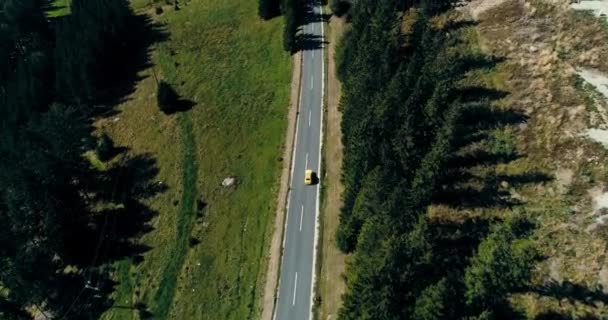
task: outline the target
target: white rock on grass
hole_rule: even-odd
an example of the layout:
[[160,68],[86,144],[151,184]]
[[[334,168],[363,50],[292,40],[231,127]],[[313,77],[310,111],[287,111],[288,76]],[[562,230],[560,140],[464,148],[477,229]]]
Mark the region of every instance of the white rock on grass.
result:
[[233,186],[236,182],[236,178],[234,177],[226,177],[222,182],[222,186],[224,187],[228,187]]

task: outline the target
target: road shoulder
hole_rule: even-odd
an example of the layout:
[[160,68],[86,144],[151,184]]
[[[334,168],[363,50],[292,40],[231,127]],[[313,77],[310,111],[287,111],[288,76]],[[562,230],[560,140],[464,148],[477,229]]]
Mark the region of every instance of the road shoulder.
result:
[[343,19],[332,17],[326,30],[326,38],[328,42],[327,55],[327,74],[326,113],[324,126],[325,130],[323,156],[324,173],[323,182],[323,198],[321,206],[321,243],[319,255],[320,259],[320,269],[318,269],[317,286],[318,290],[315,300],[317,319],[337,319],[337,313],[341,305],[341,297],[345,290],[345,284],[342,276],[344,272],[346,256],[335,246],[335,235],[339,222],[339,212],[342,205],[341,195],[344,189],[340,180],[343,152],[343,147],[341,141],[341,126],[342,113],[338,110],[341,93],[341,85],[336,75],[335,69],[335,58],[336,46],[343,32],[345,25]]

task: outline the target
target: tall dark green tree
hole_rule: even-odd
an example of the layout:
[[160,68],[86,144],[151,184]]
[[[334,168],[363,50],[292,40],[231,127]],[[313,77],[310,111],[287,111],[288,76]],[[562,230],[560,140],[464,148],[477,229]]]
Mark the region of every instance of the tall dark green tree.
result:
[[412,230],[404,234],[395,234],[395,230],[389,225],[391,220],[385,220],[381,217],[373,217],[363,226],[355,254],[347,276],[347,292],[343,300],[343,305],[339,314],[339,319],[409,319],[413,311],[414,301],[423,288],[420,280],[430,266],[431,256],[430,245],[426,236],[426,222],[422,219],[415,224]]
[[[343,133],[342,138],[344,146],[344,170],[343,179],[345,186],[344,203],[340,216],[341,221],[349,221],[353,206],[361,185],[362,178],[379,163],[379,151],[376,147],[378,130],[378,124],[374,120],[374,112],[383,102],[382,88],[390,81],[400,63],[399,54],[402,43],[399,35],[398,18],[394,1],[381,1],[375,5],[367,1],[361,1],[356,3],[353,9],[353,26],[342,42],[342,46],[338,66],[341,78],[344,83],[341,105],[343,112],[342,127]],[[338,242],[342,250],[349,251],[355,246],[353,236],[345,237],[346,234],[352,234],[353,230],[340,230]]]
[[471,265],[467,268],[464,279],[466,289],[465,293],[467,304],[477,311],[491,310],[505,302],[507,294],[513,290],[522,288],[529,282],[533,264],[536,255],[530,240],[522,240],[515,237],[511,224],[496,225],[492,232],[479,246],[477,253],[471,260]]
[[424,289],[416,300],[415,304],[414,313],[411,319],[418,320],[433,320],[450,319],[454,316],[450,315],[446,307],[446,303],[450,298],[449,294],[450,294],[446,278]]

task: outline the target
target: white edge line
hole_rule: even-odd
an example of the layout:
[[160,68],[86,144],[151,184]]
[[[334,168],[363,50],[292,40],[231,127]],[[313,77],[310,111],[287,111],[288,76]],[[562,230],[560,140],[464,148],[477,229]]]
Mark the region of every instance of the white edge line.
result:
[[[316,261],[318,241],[319,221],[319,211],[320,201],[319,203],[321,183],[320,182],[317,186],[316,204],[315,215],[314,240],[313,249],[312,277],[311,286],[309,320],[313,320],[313,311],[315,291],[316,275]],[[322,74],[321,87],[321,106],[320,115],[321,113],[320,130],[319,155],[318,162],[318,175],[320,179],[322,177],[321,170],[321,165],[323,137],[323,125],[324,103],[324,98],[325,70],[324,47],[321,47]],[[324,38],[324,23],[321,21],[321,42]],[[323,16],[323,8],[321,5],[320,10],[321,16]]]
[[[300,86],[298,103],[296,111],[294,143],[292,147],[292,152],[291,154],[292,160],[290,176],[288,188],[286,210],[286,216],[284,225],[283,230],[283,236],[281,250],[281,262],[279,266],[279,272],[278,279],[276,287],[276,293],[275,300],[273,306],[274,314],[272,319],[276,319],[277,315],[278,307],[278,302],[280,294],[280,289],[281,279],[280,272],[283,266],[284,258],[285,257],[284,252],[287,235],[287,230],[289,215],[290,199],[291,191],[291,187],[293,183],[295,163],[295,155],[297,148],[298,139],[299,115],[301,105],[302,97],[302,73],[300,79]],[[303,56],[300,56],[300,64],[302,67],[303,61]],[[300,69],[303,74],[303,68],[300,68]]]
[[308,169],[308,157],[309,159],[308,155],[310,154],[306,153],[305,170],[306,169]]
[[295,272],[294,285],[293,297],[292,302],[292,306],[295,306],[296,298],[297,288],[297,284],[298,274],[299,273]]

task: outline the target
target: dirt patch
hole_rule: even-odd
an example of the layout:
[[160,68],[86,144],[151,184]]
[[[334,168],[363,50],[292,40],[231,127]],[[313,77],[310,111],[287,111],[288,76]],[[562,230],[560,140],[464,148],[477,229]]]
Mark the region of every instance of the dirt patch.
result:
[[276,301],[276,291],[279,277],[282,246],[282,241],[284,230],[287,197],[290,179],[295,133],[295,127],[297,116],[297,112],[299,108],[302,59],[301,53],[297,53],[293,55],[293,69],[290,96],[290,104],[287,121],[288,121],[283,158],[283,168],[281,173],[280,184],[277,201],[277,208],[274,227],[272,233],[270,248],[267,258],[268,262],[268,266],[262,302],[262,306],[261,319],[267,320],[271,320],[272,318]]
[[549,264],[549,268],[550,272],[549,274],[552,280],[557,281],[555,282],[562,283],[563,279],[561,275],[561,269],[562,259],[551,259],[551,261]]
[[555,178],[556,176],[556,181],[558,185],[561,192],[562,193],[566,192],[568,187],[571,185],[573,178],[574,173],[573,170],[565,168],[560,168],[556,171]]
[[341,195],[344,188],[340,180],[343,153],[343,147],[341,141],[341,123],[342,115],[338,108],[341,95],[341,85],[336,75],[335,57],[336,46],[344,31],[345,25],[342,19],[332,17],[327,30],[328,43],[327,68],[327,102],[325,130],[324,156],[325,174],[325,194],[322,210],[322,222],[321,265],[319,276],[319,285],[320,305],[318,305],[318,319],[325,320],[336,319],[338,311],[342,303],[341,297],[345,290],[345,284],[342,276],[344,272],[346,255],[340,252],[335,243],[335,234],[339,224],[339,214],[342,204]]

